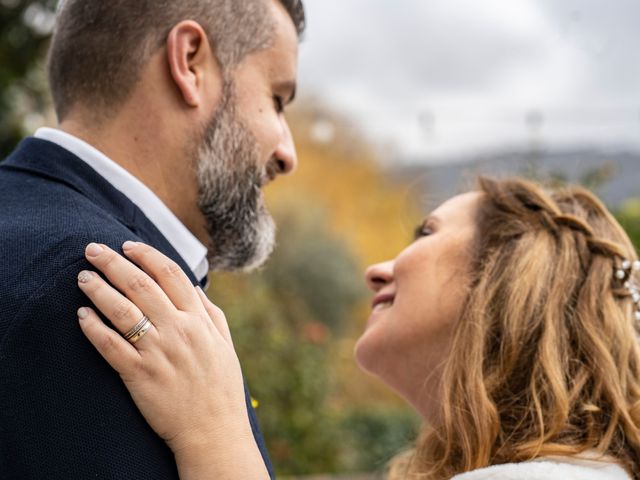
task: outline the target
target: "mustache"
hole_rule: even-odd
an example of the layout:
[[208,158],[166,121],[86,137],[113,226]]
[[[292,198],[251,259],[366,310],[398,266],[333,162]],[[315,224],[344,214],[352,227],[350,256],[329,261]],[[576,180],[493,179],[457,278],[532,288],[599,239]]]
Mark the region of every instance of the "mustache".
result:
[[272,181],[277,177],[281,170],[279,163],[277,159],[273,158],[266,164],[263,170],[261,177],[261,187]]

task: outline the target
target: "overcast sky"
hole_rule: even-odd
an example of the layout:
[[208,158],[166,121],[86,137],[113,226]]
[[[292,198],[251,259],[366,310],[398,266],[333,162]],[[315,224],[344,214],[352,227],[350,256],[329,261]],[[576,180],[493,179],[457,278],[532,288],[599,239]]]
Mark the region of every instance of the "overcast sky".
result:
[[507,147],[529,147],[532,143],[552,147],[594,146],[607,149],[630,148],[640,149],[640,0],[306,0],[308,27],[300,58],[300,95],[315,96],[349,117],[374,139],[395,146],[402,156],[427,162],[468,153]]

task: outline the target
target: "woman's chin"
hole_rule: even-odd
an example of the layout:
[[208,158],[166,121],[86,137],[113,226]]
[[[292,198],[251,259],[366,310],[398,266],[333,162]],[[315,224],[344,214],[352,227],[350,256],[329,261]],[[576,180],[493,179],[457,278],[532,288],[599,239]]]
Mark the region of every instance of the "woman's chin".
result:
[[375,325],[368,325],[367,328],[356,342],[354,349],[354,359],[359,368],[364,371],[375,376],[379,376],[377,365],[381,361],[380,351],[380,347],[377,342]]

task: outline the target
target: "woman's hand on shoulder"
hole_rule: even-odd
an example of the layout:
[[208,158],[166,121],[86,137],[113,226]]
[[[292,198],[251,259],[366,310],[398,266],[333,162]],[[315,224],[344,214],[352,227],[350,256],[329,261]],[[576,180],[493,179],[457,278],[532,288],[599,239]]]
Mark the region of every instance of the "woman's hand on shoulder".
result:
[[[257,454],[245,405],[244,388],[240,365],[234,349],[224,313],[207,299],[202,289],[194,288],[187,276],[176,263],[151,247],[140,243],[128,242],[123,245],[124,257],[104,245],[90,244],[86,250],[86,259],[109,280],[108,284],[97,272],[82,271],[78,277],[79,287],[110,322],[115,329],[106,325],[92,308],[84,307],[78,311],[82,331],[108,363],[118,372],[136,404],[149,424],[174,452],[178,463],[202,473],[206,463],[227,462],[236,455],[246,460]],[[265,467],[260,460],[262,470],[259,476],[241,478],[261,478]]]

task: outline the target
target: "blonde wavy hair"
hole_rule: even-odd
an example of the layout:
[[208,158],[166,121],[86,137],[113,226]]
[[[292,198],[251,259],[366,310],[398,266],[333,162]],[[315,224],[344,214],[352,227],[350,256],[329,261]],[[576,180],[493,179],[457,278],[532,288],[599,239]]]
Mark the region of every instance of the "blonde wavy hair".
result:
[[640,351],[634,317],[634,305],[628,292],[614,276],[623,259],[637,260],[635,249],[621,226],[596,197],[583,188],[567,188],[549,192],[534,183],[520,179],[495,180],[479,178],[479,188],[483,194],[477,214],[477,233],[473,253],[468,296],[463,314],[456,324],[449,357],[444,368],[438,425],[425,425],[413,450],[392,461],[389,479],[447,479],[456,474],[496,464],[525,461],[544,456],[576,456],[588,451],[619,462],[635,479],[640,479]]

